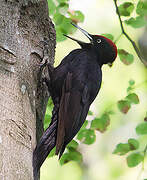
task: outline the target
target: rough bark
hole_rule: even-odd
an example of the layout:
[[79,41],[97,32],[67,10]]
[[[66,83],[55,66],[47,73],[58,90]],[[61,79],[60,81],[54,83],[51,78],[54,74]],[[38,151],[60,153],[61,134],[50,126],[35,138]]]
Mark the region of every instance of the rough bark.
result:
[[43,57],[43,45],[41,42],[45,37],[49,42],[49,61],[53,64],[55,45],[55,33],[53,25],[48,16],[47,0],[0,0],[0,180],[32,180],[33,178],[32,156],[36,143],[36,129],[38,138],[43,130],[43,122],[48,96],[46,85],[43,85],[38,88],[38,84],[39,64]]

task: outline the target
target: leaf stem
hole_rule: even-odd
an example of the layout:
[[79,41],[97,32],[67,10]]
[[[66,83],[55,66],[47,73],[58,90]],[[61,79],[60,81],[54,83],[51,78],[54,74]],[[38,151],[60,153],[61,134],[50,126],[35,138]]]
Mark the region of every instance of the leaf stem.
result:
[[144,65],[147,66],[147,63],[143,58],[136,44],[126,32],[123,25],[123,21],[122,21],[121,17],[117,3],[117,0],[113,0],[115,5],[117,15],[118,15],[119,20],[122,32],[122,33],[131,43],[134,48],[135,51],[137,55]]
[[114,42],[114,43],[118,43],[116,42],[119,41],[119,40],[123,34],[124,33],[121,33]]

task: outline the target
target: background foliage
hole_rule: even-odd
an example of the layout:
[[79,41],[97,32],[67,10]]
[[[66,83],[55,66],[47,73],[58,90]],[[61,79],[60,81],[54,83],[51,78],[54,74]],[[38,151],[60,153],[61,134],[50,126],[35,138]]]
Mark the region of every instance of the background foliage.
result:
[[[104,101],[100,101],[101,110],[97,115],[97,109],[95,112],[95,108],[91,108],[88,115],[87,119],[74,140],[71,141],[68,145],[65,152],[60,161],[61,167],[58,163],[56,158],[50,158],[50,162],[58,164],[58,171],[65,168],[70,164],[66,163],[72,160],[76,162],[74,165],[72,163],[73,169],[77,167],[77,172],[80,174],[74,179],[86,179],[83,177],[88,176],[85,171],[86,169],[85,164],[83,161],[84,156],[80,146],[83,146],[80,144],[92,145],[96,140],[97,132],[106,133],[108,129],[110,131],[124,124],[124,122],[115,125],[111,125],[112,121],[117,117],[118,113],[120,118],[116,121],[121,121],[122,119],[127,117],[126,121],[130,121],[129,117],[133,118],[134,108],[141,107],[143,114],[139,114],[139,119],[137,122],[135,129],[134,137],[127,137],[128,139],[122,142],[122,139],[114,148],[112,154],[109,151],[109,154],[119,156],[121,158],[126,161],[128,168],[133,168],[140,164],[140,169],[142,170],[137,169],[138,173],[138,179],[142,179],[142,175],[145,171],[144,163],[146,155],[147,147],[147,109],[145,105],[142,100],[142,97],[147,99],[144,95],[145,90],[143,89],[147,87],[147,77],[142,78],[141,83],[136,83],[135,75],[128,80],[126,88],[120,89],[119,87],[115,87],[116,92],[119,93],[123,91],[124,96],[119,99],[111,98],[111,100]],[[76,30],[71,24],[71,22],[76,23],[80,23],[84,21],[84,14],[80,11],[71,9],[69,5],[71,1],[67,0],[48,0],[49,9],[50,15],[55,25],[57,36],[57,42],[60,42],[66,40],[66,37],[62,34],[73,34]],[[133,0],[125,1],[121,0],[123,1],[119,1],[117,7],[116,18],[119,14],[124,28],[127,29],[127,33],[131,36],[132,35],[131,30],[138,31],[147,26],[147,1],[143,0]],[[109,38],[114,41],[117,45],[118,49],[118,56],[119,66],[127,69],[129,65],[131,66],[137,62],[137,66],[143,66],[144,75],[147,75],[147,72],[145,67],[141,62],[136,53],[133,49],[133,45],[130,49],[130,51],[126,48],[126,44],[120,43],[121,40],[125,38],[120,27],[119,33],[113,34],[108,29],[105,34],[101,33],[103,35]],[[44,128],[48,127],[53,105],[51,100],[49,100],[46,114]],[[119,179],[123,173],[123,169],[119,168],[115,164],[115,175],[112,176]],[[45,180],[45,176],[43,176],[46,172],[43,168],[42,172],[42,179]],[[49,157],[53,156],[55,150],[52,150]],[[111,0],[113,5],[118,1],[115,0]],[[128,126],[132,132],[133,131],[132,127]],[[147,179],[147,175],[144,176],[143,179]],[[132,36],[131,39],[134,42],[136,43]],[[51,179],[58,179],[59,177],[55,177]],[[119,80],[123,82],[123,77]],[[96,7],[97,11],[99,10],[99,7]],[[103,84],[102,83],[101,92],[103,88]],[[95,107],[97,108],[97,104],[95,103]],[[124,41],[129,43],[129,40]],[[122,131],[120,134],[124,135]],[[90,176],[89,179],[93,179]],[[49,172],[50,169],[47,167]],[[109,83],[112,85],[114,83]],[[111,173],[113,174],[113,169]],[[119,20],[117,23],[119,24]],[[105,24],[106,22],[102,22]],[[61,175],[60,179],[62,179]]]

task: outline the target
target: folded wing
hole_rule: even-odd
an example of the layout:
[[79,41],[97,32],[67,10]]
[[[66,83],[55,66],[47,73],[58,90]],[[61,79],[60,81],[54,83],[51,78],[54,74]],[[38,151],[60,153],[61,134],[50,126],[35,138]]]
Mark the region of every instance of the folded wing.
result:
[[66,146],[74,137],[77,133],[81,127],[85,120],[90,106],[89,101],[89,92],[87,87],[84,83],[74,80],[73,75],[72,73],[68,73],[64,82],[64,84],[62,90],[62,96],[60,101],[58,125],[57,133],[56,148],[56,154],[59,154],[60,152],[60,157],[62,154]]

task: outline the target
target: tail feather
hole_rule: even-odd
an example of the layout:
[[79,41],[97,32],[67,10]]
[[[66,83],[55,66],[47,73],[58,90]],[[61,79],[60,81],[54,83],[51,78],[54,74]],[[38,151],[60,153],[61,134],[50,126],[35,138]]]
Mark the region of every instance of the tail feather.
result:
[[37,180],[38,173],[41,166],[46,158],[50,152],[55,146],[56,142],[56,135],[57,123],[57,119],[56,121],[52,123],[52,125],[47,128],[40,140],[40,141],[36,147],[33,153],[33,165],[34,173],[33,171],[34,175],[34,180]]
[[55,98],[54,99],[54,107],[52,113],[52,117],[50,125],[46,130],[42,136],[33,153],[33,168],[34,180],[37,180],[39,172],[41,166],[52,149],[55,147],[56,143],[57,128],[58,124],[58,120],[59,102],[59,98],[57,97]]

